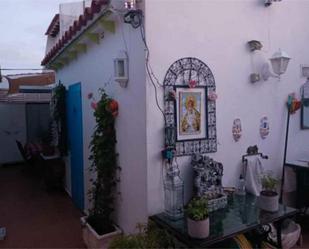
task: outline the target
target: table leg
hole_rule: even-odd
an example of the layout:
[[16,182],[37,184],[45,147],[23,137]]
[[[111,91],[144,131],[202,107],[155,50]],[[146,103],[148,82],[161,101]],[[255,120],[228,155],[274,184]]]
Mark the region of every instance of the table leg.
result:
[[275,223],[275,224],[277,232],[277,242],[278,248],[282,248],[282,235],[281,237],[282,231],[282,225],[283,221],[281,220],[280,220]]

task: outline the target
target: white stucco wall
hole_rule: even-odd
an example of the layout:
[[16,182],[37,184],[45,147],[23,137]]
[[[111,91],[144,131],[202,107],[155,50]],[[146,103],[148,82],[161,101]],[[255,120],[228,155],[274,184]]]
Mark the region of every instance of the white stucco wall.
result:
[[[126,232],[134,232],[137,223],[142,222],[146,222],[147,214],[147,197],[146,134],[146,109],[144,57],[144,51],[140,37],[139,30],[135,30],[129,25],[119,23],[119,19],[116,18],[117,22],[117,30],[116,34],[105,33],[105,37],[101,41],[100,45],[93,44],[88,47],[87,53],[78,55],[78,59],[72,62],[57,72],[57,79],[67,86],[78,82],[82,83],[83,128],[84,152],[85,195],[86,209],[89,207],[87,192],[89,188],[89,175],[88,170],[90,163],[88,159],[89,155],[89,144],[94,130],[95,122],[93,115],[93,110],[90,106],[91,101],[87,99],[88,93],[93,92],[97,100],[99,99],[98,88],[105,88],[108,94],[119,102],[119,115],[116,122],[117,136],[117,150],[119,154],[119,164],[122,168],[121,175],[121,181],[119,187],[120,194],[117,205],[117,224]],[[113,61],[120,50],[125,50],[124,38],[128,47],[130,80],[128,84],[127,88],[121,88],[118,83],[113,81],[113,71],[114,73]],[[67,183],[70,184],[70,176],[67,174]],[[105,87],[105,84],[111,80],[110,84]],[[122,36],[122,29],[123,27],[124,40]],[[69,167],[66,172],[70,174]],[[70,186],[66,186],[69,192]]]
[[[257,144],[261,152],[269,155],[269,159],[265,163],[265,168],[274,170],[277,174],[281,174],[283,158],[285,130],[287,111],[285,105],[288,93],[299,92],[300,85],[304,83],[305,79],[300,77],[300,64],[308,64],[308,49],[309,33],[305,31],[309,18],[309,1],[288,1],[276,2],[268,8],[264,7],[262,0],[194,0],[190,1],[176,0],[146,0],[146,33],[151,55],[150,62],[157,77],[162,82],[166,72],[171,64],[182,57],[196,57],[205,62],[213,72],[216,82],[218,98],[217,103],[217,125],[218,151],[208,155],[224,164],[224,186],[234,186],[239,176],[241,167],[241,156],[246,153],[246,147]],[[163,198],[162,165],[160,153],[163,148],[163,117],[155,105],[154,90],[148,79],[147,86],[147,156],[148,178],[148,210],[150,215],[163,210]],[[292,58],[287,71],[282,77],[280,82],[273,78],[253,84],[249,83],[249,76],[253,71],[252,56],[246,45],[247,41],[256,39],[262,41],[263,47],[262,51],[256,53],[253,59],[255,66],[259,68],[262,62],[267,59],[280,48],[288,53]],[[291,132],[289,158],[308,152],[309,146],[309,131],[300,130],[299,112],[291,118]],[[189,165],[190,157],[184,157],[178,160],[185,183],[186,200],[191,196],[192,184],[192,171]],[[234,142],[232,135],[232,123],[235,118],[240,118],[242,122],[243,134],[241,139],[238,143]],[[268,116],[270,123],[270,134],[264,141],[259,134],[260,119],[264,116]],[[163,106],[162,88],[158,96]]]
[[60,29],[59,33],[61,37],[79,17],[79,16],[83,14],[86,8],[91,6],[91,0],[84,0],[82,1],[73,1],[69,3],[66,3],[60,4],[59,8],[60,20]]
[[0,124],[0,164],[9,163],[13,163],[23,161],[23,159],[18,149],[16,144],[16,140],[18,140],[23,144],[25,144],[27,139],[26,114],[25,104],[11,103],[0,103],[0,115],[2,118]]
[[61,37],[58,32],[58,35],[55,37],[47,36],[46,46],[45,51],[46,54],[52,49],[55,44],[56,46],[56,44]]
[[74,22],[76,20],[78,20],[79,16],[83,14],[85,9],[86,8],[91,6],[92,0],[75,1],[71,0],[73,1],[69,3],[63,3],[59,5],[59,15],[60,15],[59,19],[60,27],[59,32],[55,37],[47,36],[47,40],[46,44],[45,53],[48,53],[58,41],[70,27]]

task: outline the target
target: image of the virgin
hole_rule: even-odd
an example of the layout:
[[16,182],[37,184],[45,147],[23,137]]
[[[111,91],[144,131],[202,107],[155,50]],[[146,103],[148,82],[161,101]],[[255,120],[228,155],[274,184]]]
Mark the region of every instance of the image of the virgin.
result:
[[180,109],[182,113],[181,112],[180,121],[180,134],[185,135],[195,135],[200,133],[200,126],[201,120],[200,113],[197,109],[197,102],[196,98],[197,97],[192,94],[187,94],[189,95],[183,95],[184,102],[183,100],[182,103],[183,103],[185,108],[181,107]]

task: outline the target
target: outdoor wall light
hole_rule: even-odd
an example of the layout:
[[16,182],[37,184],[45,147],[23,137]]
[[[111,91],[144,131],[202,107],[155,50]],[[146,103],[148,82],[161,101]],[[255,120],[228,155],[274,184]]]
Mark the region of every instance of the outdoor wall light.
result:
[[309,79],[309,65],[301,65],[301,76],[306,78]]
[[[263,46],[261,42],[256,40],[252,40],[247,42],[249,48],[252,53],[256,51],[257,50],[261,50]],[[250,81],[251,83],[255,83],[259,81],[260,81],[261,77],[259,73],[256,72],[254,62],[254,54],[252,54],[252,63],[253,69],[255,72],[250,74]]]
[[256,50],[261,50],[263,46],[261,42],[256,40],[250,40],[252,41],[248,41],[248,45],[250,49],[251,53],[252,52]]
[[117,58],[114,59],[114,80],[120,84],[120,86],[124,88],[128,86],[127,85],[129,80],[129,71],[128,56],[126,52],[127,51],[120,51],[117,57]]
[[274,77],[279,79],[280,81],[280,76],[286,72],[288,65],[289,62],[291,58],[287,55],[287,53],[279,49],[270,59],[270,60],[274,74],[270,71],[268,63],[265,63],[262,70],[262,77],[264,81],[266,81],[270,78],[268,77]]
[[130,24],[131,24],[132,27],[136,29],[140,27],[142,24],[143,17],[143,13],[142,10],[138,9],[137,2],[139,1],[135,0],[126,0],[125,3],[126,14],[124,16],[124,22]]
[[130,10],[136,10],[136,0],[126,0],[125,3],[125,9]]
[[265,7],[269,7],[273,2],[277,2],[278,1],[278,2],[282,0],[265,0],[264,1],[264,3]]

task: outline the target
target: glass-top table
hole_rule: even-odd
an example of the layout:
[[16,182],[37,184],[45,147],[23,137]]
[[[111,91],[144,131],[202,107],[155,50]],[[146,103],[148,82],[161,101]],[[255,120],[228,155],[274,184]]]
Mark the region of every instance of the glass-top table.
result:
[[225,209],[220,209],[209,214],[210,222],[210,234],[208,238],[204,239],[193,239],[188,236],[187,229],[186,218],[183,218],[176,221],[172,221],[163,213],[152,216],[151,219],[159,225],[171,233],[180,241],[190,247],[205,247],[235,236],[238,234],[247,232],[254,229],[272,222],[277,222],[278,236],[278,245],[281,246],[281,236],[279,236],[279,232],[281,229],[281,224],[284,219],[296,215],[299,210],[282,205],[280,205],[279,211],[272,213],[261,210],[257,206],[257,198],[252,195],[248,194],[244,196],[233,195],[234,196]]
[[309,160],[307,159],[300,159],[298,160],[290,160],[285,163],[285,166],[294,167],[304,168],[309,169]]

